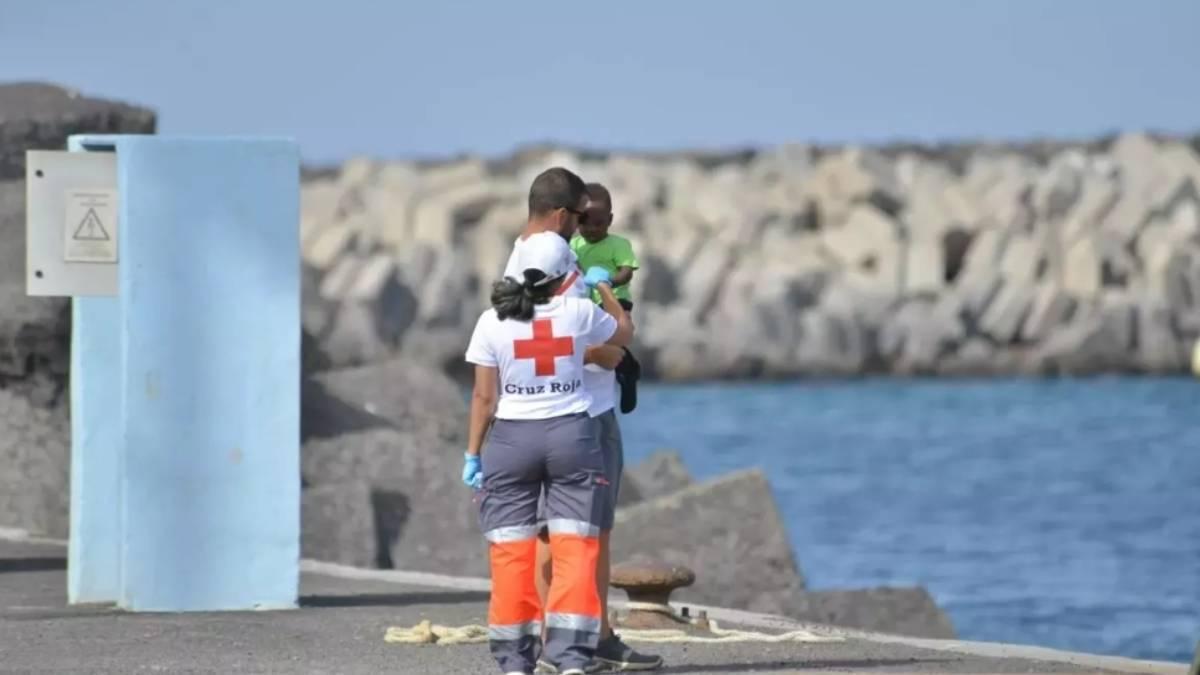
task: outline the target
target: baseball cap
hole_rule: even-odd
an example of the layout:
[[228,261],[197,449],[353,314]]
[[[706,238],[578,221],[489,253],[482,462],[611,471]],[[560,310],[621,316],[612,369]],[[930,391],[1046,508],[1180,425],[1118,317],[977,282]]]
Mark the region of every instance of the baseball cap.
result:
[[566,241],[556,233],[544,232],[532,235],[518,245],[517,268],[523,272],[532,269],[542,272],[545,276],[534,285],[541,285],[564,276],[576,267],[575,257]]

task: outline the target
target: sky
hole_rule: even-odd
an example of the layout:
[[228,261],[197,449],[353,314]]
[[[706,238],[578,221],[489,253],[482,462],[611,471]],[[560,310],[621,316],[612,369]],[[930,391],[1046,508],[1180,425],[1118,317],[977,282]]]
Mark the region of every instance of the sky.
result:
[[526,144],[552,142],[608,150],[729,149],[792,142],[822,143],[1085,137],[1121,130],[1200,132],[1200,39],[1200,0],[616,0],[589,3],[536,0],[309,1],[295,0],[0,0],[0,82],[42,80],[155,108],[161,134],[278,134],[297,138],[307,163],[332,163],[356,156],[383,158],[443,157],[464,153],[498,156]]

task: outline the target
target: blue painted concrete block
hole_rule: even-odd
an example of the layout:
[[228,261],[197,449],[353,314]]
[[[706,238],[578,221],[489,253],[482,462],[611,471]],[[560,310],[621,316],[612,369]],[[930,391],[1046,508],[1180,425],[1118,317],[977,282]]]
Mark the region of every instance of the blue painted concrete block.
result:
[[[299,156],[293,142],[267,139],[196,139],[144,136],[78,137],[80,145],[111,144],[117,153],[121,224],[118,314],[119,352],[116,356],[120,423],[118,456],[101,456],[101,444],[90,445],[89,427],[113,423],[88,414],[93,373],[111,374],[111,366],[97,366],[100,349],[88,350],[84,338],[104,320],[77,299],[76,316],[93,325],[78,326],[78,407],[83,499],[91,476],[109,476],[95,467],[110,461],[118,464],[119,605],[135,610],[180,611],[293,607],[297,599],[300,514],[299,431],[300,313],[299,250]],[[112,523],[96,527],[85,513],[78,515],[80,551]]]
[[[72,324],[70,389],[71,407],[70,530],[68,553],[68,601],[72,603],[116,603],[120,592],[120,470],[124,444],[121,407],[120,304],[116,297],[79,297],[72,300]],[[80,136],[69,138],[68,150],[84,151]]]

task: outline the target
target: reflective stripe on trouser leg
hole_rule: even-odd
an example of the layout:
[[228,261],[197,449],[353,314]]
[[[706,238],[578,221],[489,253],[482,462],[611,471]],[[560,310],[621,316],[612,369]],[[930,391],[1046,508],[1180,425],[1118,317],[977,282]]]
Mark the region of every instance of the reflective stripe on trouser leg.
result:
[[497,528],[486,533],[488,539],[492,584],[488,616],[488,631],[490,650],[503,671],[510,672],[524,672],[530,670],[536,662],[541,640],[540,604],[535,585],[536,526],[514,526]]
[[552,582],[549,592],[545,617],[546,633],[545,654],[562,669],[583,666],[589,662],[598,643],[601,624],[601,606],[596,583],[596,567],[599,555],[598,527],[588,522],[553,518],[548,521],[553,568]]

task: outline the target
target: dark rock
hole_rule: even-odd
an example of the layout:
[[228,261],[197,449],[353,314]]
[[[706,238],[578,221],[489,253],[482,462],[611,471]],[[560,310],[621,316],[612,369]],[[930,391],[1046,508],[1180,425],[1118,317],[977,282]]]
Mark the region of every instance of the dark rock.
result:
[[153,134],[157,125],[154,111],[113,101],[86,97],[75,91],[48,84],[28,82],[0,86],[0,181],[24,177],[25,151],[31,149],[64,150],[67,137],[74,134],[95,133]]
[[376,565],[450,574],[486,575],[486,548],[478,523],[472,492],[459,481],[467,413],[464,397],[454,384],[437,371],[405,361],[392,361],[375,366],[323,372],[305,382],[302,392],[302,475],[310,490],[329,485],[369,484],[375,525],[369,541],[360,542],[356,550],[376,550]]
[[997,360],[999,356],[996,349],[987,340],[977,337],[973,337],[968,339],[952,353],[945,355],[937,365],[937,373],[944,376],[959,377],[988,375],[995,374],[997,370]]
[[884,588],[860,590],[813,591],[794,594],[785,599],[783,614],[796,620],[876,632],[935,639],[953,639],[957,637],[949,617],[939,608],[925,588]]
[[22,394],[0,389],[0,527],[19,529],[46,536],[65,538],[69,530],[69,417],[65,398],[49,408],[35,404]]
[[1132,304],[1121,302],[1111,302],[1094,309],[1053,334],[1035,350],[1033,356],[1043,371],[1060,374],[1087,374],[1101,372],[1122,372],[1130,369],[1132,360],[1130,354],[1134,333],[1134,308]]
[[325,438],[312,438],[305,442],[302,451],[302,472],[311,490],[325,485],[366,482],[374,492],[385,494],[406,507],[387,509],[400,517],[376,529],[369,540],[359,545],[374,547],[379,538],[392,541],[389,551],[379,552],[382,564],[396,568],[459,575],[486,576],[488,572],[485,542],[478,524],[477,509],[472,492],[463,486],[459,479],[462,457],[461,448],[438,437],[405,431],[389,426],[377,426]]
[[852,315],[835,313],[823,308],[817,308],[804,313],[799,319],[799,336],[792,359],[799,372],[812,375],[849,375],[861,372],[867,367],[873,355],[872,345],[867,328]]
[[[622,487],[621,506],[643,499],[650,499],[666,495],[688,487],[694,482],[688,471],[679,452],[674,450],[659,450],[635,465],[626,467]],[[626,486],[632,486],[636,491],[638,498],[626,503],[625,491]]]
[[783,599],[804,587],[804,581],[793,557],[791,547],[769,486],[760,470],[746,470],[620,510],[612,537],[612,561],[623,562],[641,557],[690,568],[696,572],[696,584],[676,593],[676,598],[699,603],[777,613],[784,609]]
[[302,557],[358,567],[376,567],[378,555],[377,540],[371,500],[371,487],[365,481],[316,485],[302,491],[301,514],[301,551]]
[[674,273],[667,262],[657,255],[646,255],[641,260],[641,266],[638,272],[640,278],[640,288],[644,290],[644,300],[648,302],[654,302],[667,305],[677,302],[682,296]]
[[302,400],[302,435],[306,438],[313,436],[328,437],[346,430],[357,430],[387,424],[399,430],[459,444],[464,443],[467,423],[467,407],[464,395],[452,381],[436,370],[405,359],[395,359],[374,365],[319,373],[306,383]]
[[1156,303],[1144,303],[1137,306],[1136,323],[1136,357],[1139,370],[1154,374],[1168,374],[1181,372],[1187,367],[1188,353],[1185,343],[1179,340],[1174,331],[1171,310],[1164,305]]
[[941,357],[952,350],[963,338],[963,329],[956,313],[938,304],[923,300],[913,300],[902,305],[880,331],[878,341],[880,355],[891,362],[891,372],[908,375],[932,373]]
[[77,133],[153,133],[156,122],[152,111],[80,96],[61,88],[39,84],[0,85],[0,525],[56,537],[67,537],[69,493],[69,422],[67,394],[71,334],[69,298],[27,297],[25,273],[25,151],[33,149],[64,150],[68,136]]

